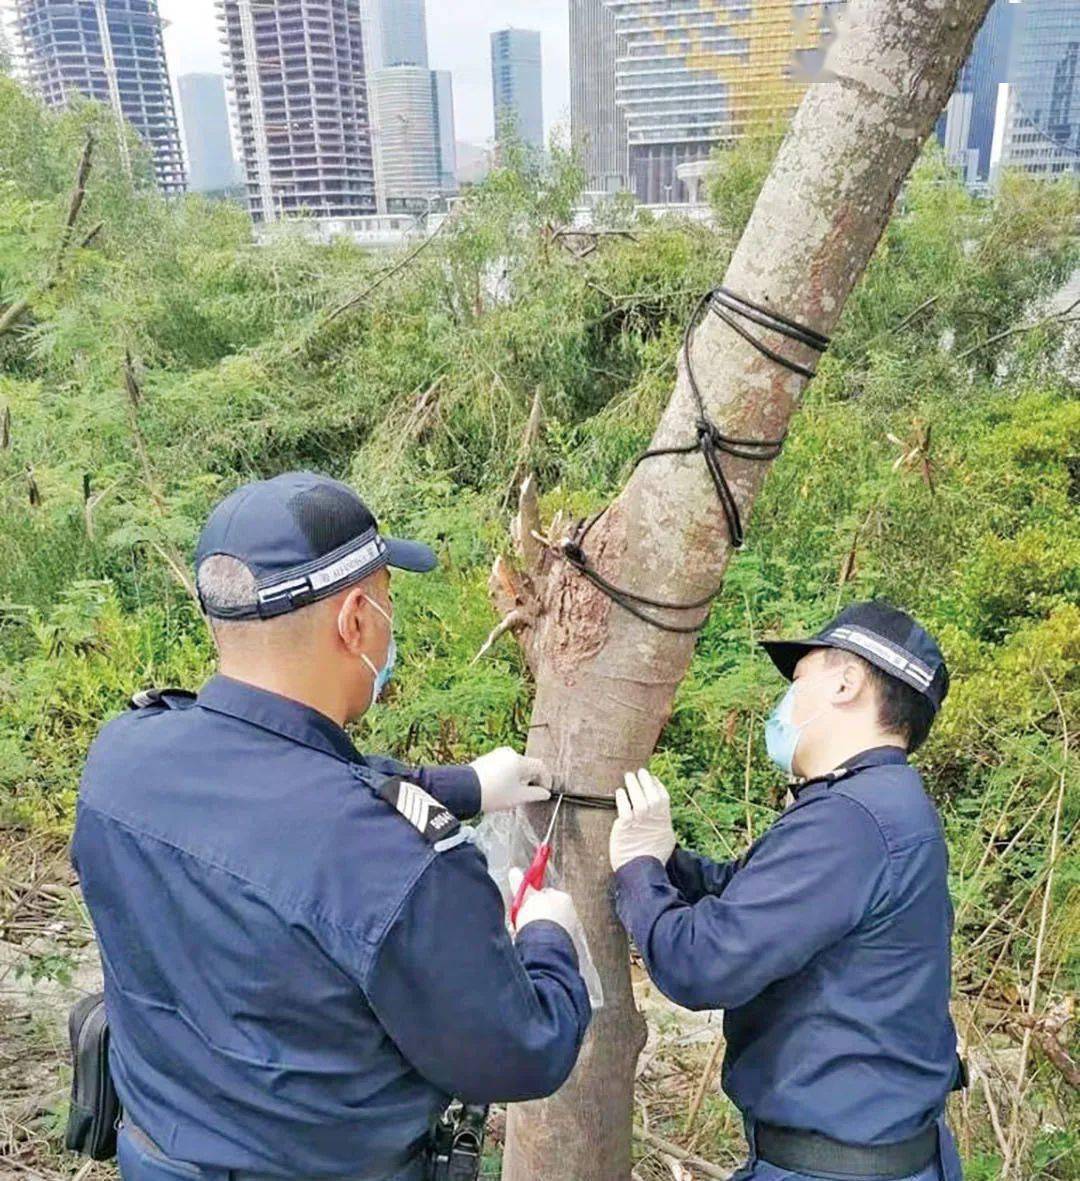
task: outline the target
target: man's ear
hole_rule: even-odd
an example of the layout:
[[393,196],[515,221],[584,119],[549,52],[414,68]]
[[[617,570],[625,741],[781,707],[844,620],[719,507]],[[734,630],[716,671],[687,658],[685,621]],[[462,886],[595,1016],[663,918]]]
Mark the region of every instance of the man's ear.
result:
[[359,656],[364,649],[369,625],[368,614],[370,609],[365,593],[358,587],[353,587],[346,593],[340,604],[337,619],[338,635],[343,645],[350,655]]
[[842,704],[849,704],[861,700],[870,691],[869,680],[865,666],[860,661],[853,659],[844,660],[842,676],[835,691],[837,700]]

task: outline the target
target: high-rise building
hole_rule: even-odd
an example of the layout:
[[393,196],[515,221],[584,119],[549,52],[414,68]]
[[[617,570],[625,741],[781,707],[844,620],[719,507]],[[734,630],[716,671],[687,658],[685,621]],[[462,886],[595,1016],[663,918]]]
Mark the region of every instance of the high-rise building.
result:
[[379,208],[389,212],[424,209],[435,196],[457,191],[453,112],[452,81],[449,72],[429,70],[425,0],[368,0],[368,16],[381,66],[372,73],[372,106]]
[[380,0],[381,66],[409,65],[427,67],[428,59],[425,0]]
[[179,93],[185,145],[187,150],[189,188],[196,192],[221,192],[237,183],[237,166],[233,156],[229,130],[229,120],[224,79],[221,75],[210,73],[193,73],[179,76],[177,81]]
[[1024,0],[1016,6],[1006,88],[999,88],[993,168],[1019,168],[1032,173],[1049,176],[1080,172],[1080,6],[1076,0]]
[[265,221],[301,211],[323,217],[343,217],[372,214],[376,211],[374,172],[360,0],[278,0],[270,4],[254,0],[216,0],[236,128],[235,141],[243,156],[250,212],[256,220]]
[[617,51],[615,12],[601,0],[570,0],[569,16],[571,95],[571,138],[576,150],[580,153],[589,187],[606,193],[625,188],[627,172],[627,129],[622,109],[616,102],[615,70]]
[[709,0],[605,0],[615,17],[616,52],[615,75],[616,101],[627,121],[629,185],[640,200],[650,203],[686,200],[686,189],[675,171],[680,164],[707,159],[713,148],[791,117],[834,32],[832,15],[842,4],[825,0],[740,0],[738,4],[721,5]]
[[[163,42],[158,0],[17,0],[17,27],[30,82],[49,106],[64,106],[75,93],[110,105],[119,121],[128,121],[152,151],[158,187],[165,193],[181,193],[185,187],[184,164]],[[127,140],[120,136],[121,154],[127,161]]]
[[1080,170],[1080,4],[1072,0],[995,0],[974,42],[972,51],[936,131],[948,157],[971,187],[982,190],[1005,168],[1018,168],[1037,174],[1053,175]]
[[938,122],[937,135],[945,150],[948,159],[961,171],[966,183],[975,187],[989,177],[998,87],[1007,81],[1009,54],[1012,41],[1013,17],[1017,6],[1008,0],[995,0],[975,39],[970,57],[963,67],[955,90]]
[[439,187],[443,193],[452,193],[458,190],[456,140],[452,82],[451,72],[444,70],[432,70],[431,75],[432,97],[438,154]]
[[399,65],[380,69],[374,77],[375,119],[379,140],[380,180],[388,212],[424,207],[427,201],[439,192],[440,178],[438,141],[432,90],[433,74],[426,67]]
[[520,142],[541,150],[544,144],[542,102],[541,38],[539,31],[506,28],[491,33],[491,60],[496,141],[509,126]]

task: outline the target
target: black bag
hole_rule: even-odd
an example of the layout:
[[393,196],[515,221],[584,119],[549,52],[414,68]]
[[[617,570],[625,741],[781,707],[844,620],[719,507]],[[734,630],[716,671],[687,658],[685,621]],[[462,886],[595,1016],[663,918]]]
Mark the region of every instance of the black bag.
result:
[[70,1108],[65,1139],[65,1148],[99,1161],[113,1159],[117,1150],[117,1126],[122,1111],[109,1068],[109,1033],[103,993],[97,993],[86,997],[78,1002],[69,1015],[69,1031],[73,1068]]

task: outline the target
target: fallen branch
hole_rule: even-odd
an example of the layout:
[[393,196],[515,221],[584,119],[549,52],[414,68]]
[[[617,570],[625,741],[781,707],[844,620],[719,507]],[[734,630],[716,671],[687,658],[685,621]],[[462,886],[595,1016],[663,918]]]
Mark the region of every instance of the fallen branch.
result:
[[1000,1120],[999,1112],[990,1087],[988,1077],[980,1071],[979,1080],[984,1096],[997,1143],[1004,1160],[1008,1155],[1008,1144]]
[[1051,314],[1029,324],[1015,326],[997,333],[957,354],[956,360],[960,361],[988,346],[1011,336],[1031,331],[1051,323],[1071,323],[1077,321],[1069,315],[1080,305],[1080,297],[1066,308]]
[[541,390],[537,386],[532,401],[530,411],[520,445],[513,473],[509,482],[504,500],[504,508],[515,487],[517,487],[528,464],[530,454],[539,436],[543,413]]
[[724,1044],[723,1034],[717,1036],[699,1080],[687,1116],[684,1126],[684,1135],[690,1135],[704,1099],[705,1094],[714,1075],[717,1063]]
[[1038,1045],[1047,1059],[1057,1070],[1068,1085],[1075,1090],[1080,1090],[1080,1066],[1072,1058],[1065,1047],[1038,1018],[1033,1020],[1026,1015],[1022,1014],[1006,1024],[1005,1028],[1007,1033],[1022,1045],[1025,1034],[1029,1033]]
[[445,216],[433,233],[429,234],[422,242],[393,266],[383,272],[362,290],[333,309],[325,315],[317,331],[323,330],[347,313],[367,300],[369,296],[391,278],[409,266],[413,260],[431,245],[442,233],[448,224],[456,217],[463,204],[459,202],[452,213]]
[[690,1166],[705,1176],[720,1181],[729,1181],[731,1173],[708,1161],[694,1155],[677,1145],[649,1131],[642,1129],[636,1131],[635,1135],[639,1140],[662,1153]]
[[63,265],[65,255],[70,244],[74,229],[86,197],[86,184],[91,170],[94,142],[92,133],[88,133],[83,152],[77,169],[75,181],[69,200],[68,212],[65,219],[64,228],[58,248],[55,270],[59,271]]

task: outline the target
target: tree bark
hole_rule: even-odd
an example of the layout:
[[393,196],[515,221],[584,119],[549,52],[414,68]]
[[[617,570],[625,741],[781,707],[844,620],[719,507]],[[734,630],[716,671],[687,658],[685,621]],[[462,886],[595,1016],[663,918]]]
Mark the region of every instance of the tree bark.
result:
[[[898,191],[953,87],[990,0],[851,0],[826,80],[811,85],[772,168],[723,282],[735,292],[827,335],[881,236]],[[545,758],[571,790],[613,793],[626,770],[647,764],[693,653],[693,636],[670,634],[646,625],[619,608],[534,537],[540,529],[532,483],[527,483],[515,529],[517,564],[499,559],[491,586],[498,607],[521,612],[514,626],[536,678],[536,693],[528,754]],[[605,999],[570,1081],[550,1100],[511,1106],[502,1181],[626,1181],[630,1174],[634,1068],[646,1031],[632,998],[626,942],[612,910],[607,849],[610,813],[563,808],[555,838],[557,864],[578,906],[604,985]],[[718,587],[732,552],[722,515],[700,454],[647,459],[590,534],[586,548],[598,571],[618,585],[660,599],[687,602]],[[710,313],[692,337],[692,361],[711,416],[725,434],[762,439],[782,437],[803,392],[804,379],[771,362]],[[655,448],[693,440],[696,409],[681,359],[676,387],[653,438]],[[723,465],[744,519],[765,478],[769,464],[723,457]],[[768,343],[811,367],[816,357],[802,346],[772,337]],[[704,610],[675,617],[672,622],[697,622]],[[548,536],[559,539],[563,523],[554,522]]]

